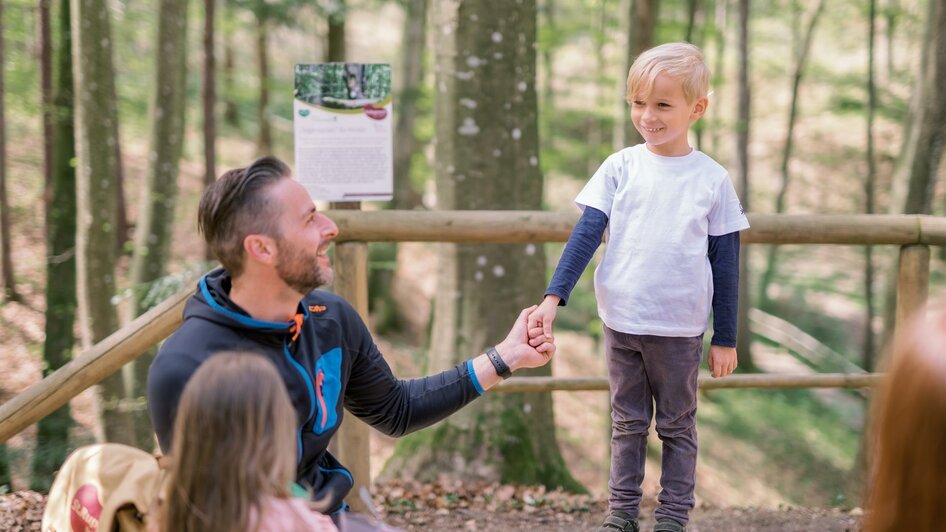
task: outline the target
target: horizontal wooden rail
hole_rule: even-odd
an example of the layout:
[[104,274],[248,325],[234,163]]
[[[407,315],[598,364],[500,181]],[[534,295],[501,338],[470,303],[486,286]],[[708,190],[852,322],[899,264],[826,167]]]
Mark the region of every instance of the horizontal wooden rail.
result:
[[[698,380],[698,387],[703,390],[729,388],[861,388],[877,386],[885,376],[881,373],[857,374],[833,373],[835,374],[737,374],[719,378],[701,375]],[[564,378],[554,377],[514,377],[491,388],[489,392],[513,393],[522,392],[571,391],[609,391],[608,379],[603,377]]]
[[65,365],[0,406],[0,444],[14,435],[61,407],[78,394],[109,376],[168,336],[180,325],[185,302],[194,292],[193,285],[189,283],[187,288],[180,291],[81,354]]
[[[509,211],[353,211],[333,210],[326,213],[339,227],[339,241],[420,241],[474,243],[517,243],[566,241],[578,217],[577,212]],[[920,215],[805,215],[749,214],[751,228],[742,234],[743,243],[794,244],[827,244],[896,245],[913,244],[946,245],[946,218]]]
[[[431,241],[465,243],[536,243],[567,240],[577,218],[577,212],[513,211],[354,211],[334,210],[328,212],[341,229],[338,241]],[[168,336],[181,322],[184,303],[194,289],[189,286],[81,354],[69,363],[0,406],[0,444],[52,412],[89,387],[96,384]],[[748,217],[753,228],[743,233],[742,242],[778,244],[858,244],[911,246],[946,245],[946,218],[917,215],[791,215],[753,214]],[[825,374],[821,375],[737,375],[715,380],[700,380],[703,389],[731,387],[858,387],[875,385],[881,376],[873,375]],[[898,316],[917,307],[925,299],[927,276],[919,275],[910,290],[897,299],[904,302]],[[540,390],[549,385],[523,378],[511,379],[494,389],[499,392]],[[606,379],[567,379],[554,384],[562,389],[606,389]]]

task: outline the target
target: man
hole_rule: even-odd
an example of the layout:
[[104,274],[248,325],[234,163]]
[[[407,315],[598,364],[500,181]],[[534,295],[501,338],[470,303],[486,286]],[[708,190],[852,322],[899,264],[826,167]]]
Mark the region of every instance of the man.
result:
[[516,369],[542,366],[556,353],[553,343],[534,341],[537,347],[529,346],[526,325],[527,308],[521,313],[507,337],[485,353],[436,375],[410,380],[397,380],[378,350],[364,322],[343,298],[315,289],[332,281],[333,273],[326,251],[339,230],[333,221],[317,211],[305,188],[291,178],[289,166],[274,157],[264,157],[245,168],[228,171],[205,191],[200,201],[198,228],[223,267],[204,276],[184,310],[184,324],[163,344],[148,373],[148,408],[163,452],[172,453],[173,423],[179,397],[188,379],[205,360],[221,350],[256,351],[276,365],[286,385],[298,416],[298,484],[313,490],[313,500],[325,501],[330,513],[344,508],[343,500],[353,484],[352,476],[326,449],[341,422],[344,408],[386,434],[397,436],[431,425],[463,407]]

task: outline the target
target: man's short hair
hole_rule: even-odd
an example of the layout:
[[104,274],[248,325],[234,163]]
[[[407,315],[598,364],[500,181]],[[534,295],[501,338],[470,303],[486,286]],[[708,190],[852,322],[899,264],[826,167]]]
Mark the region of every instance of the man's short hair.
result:
[[233,278],[242,273],[244,255],[243,242],[249,234],[262,234],[275,238],[280,238],[278,222],[280,209],[268,192],[269,186],[280,180],[291,176],[291,170],[287,164],[272,155],[255,160],[249,167],[228,170],[205,190],[199,203],[198,230],[204,237],[212,252]]
[[646,99],[652,90],[656,79],[660,74],[665,74],[681,82],[685,99],[691,104],[708,94],[710,79],[710,71],[699,48],[689,43],[678,42],[664,44],[645,51],[638,56],[630,68],[627,81],[626,100],[630,103],[638,99]]

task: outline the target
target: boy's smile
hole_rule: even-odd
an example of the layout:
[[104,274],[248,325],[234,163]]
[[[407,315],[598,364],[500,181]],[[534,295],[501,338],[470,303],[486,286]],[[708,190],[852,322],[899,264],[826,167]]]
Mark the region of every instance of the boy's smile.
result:
[[673,77],[660,73],[655,79],[649,94],[645,97],[637,96],[631,103],[632,108],[631,113],[632,122],[645,141],[648,149],[659,155],[672,157],[687,155],[691,150],[687,137],[688,127],[704,114],[708,102],[704,96],[691,104],[687,102],[681,82]]

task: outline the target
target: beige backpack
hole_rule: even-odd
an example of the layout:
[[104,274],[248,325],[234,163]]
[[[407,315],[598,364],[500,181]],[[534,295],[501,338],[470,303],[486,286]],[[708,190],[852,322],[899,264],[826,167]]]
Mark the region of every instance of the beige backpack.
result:
[[157,459],[149,453],[136,448],[120,444],[106,443],[86,446],[74,451],[66,460],[51,487],[43,516],[42,532],[137,532],[146,531],[148,514],[155,508],[163,475]]

